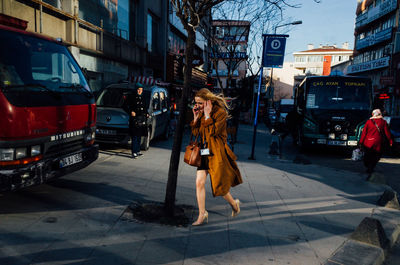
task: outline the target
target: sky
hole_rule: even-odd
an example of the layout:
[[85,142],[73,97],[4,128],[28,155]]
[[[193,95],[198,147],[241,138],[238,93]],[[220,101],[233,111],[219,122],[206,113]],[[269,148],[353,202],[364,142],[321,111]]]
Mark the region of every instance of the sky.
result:
[[353,49],[354,45],[354,34],[355,16],[357,0],[320,0],[320,3],[316,3],[312,0],[298,0],[298,3],[301,3],[301,8],[290,8],[285,11],[284,17],[291,18],[291,21],[302,20],[303,24],[290,26],[290,28],[281,27],[277,29],[277,34],[288,34],[289,38],[287,39],[285,55],[285,61],[290,62],[294,61],[292,53],[307,50],[307,44],[313,44],[316,49],[321,44],[325,45],[327,44],[331,45],[336,44],[339,49],[344,42],[349,42],[349,49]]

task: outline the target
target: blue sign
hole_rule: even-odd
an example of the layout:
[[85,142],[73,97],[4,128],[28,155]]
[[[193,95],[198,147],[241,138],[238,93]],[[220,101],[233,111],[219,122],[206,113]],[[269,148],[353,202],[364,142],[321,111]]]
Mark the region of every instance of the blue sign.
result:
[[290,36],[288,35],[265,34],[264,36],[263,34],[264,40],[263,56],[262,65],[263,67],[282,68],[283,66],[284,56],[285,52],[286,38]]

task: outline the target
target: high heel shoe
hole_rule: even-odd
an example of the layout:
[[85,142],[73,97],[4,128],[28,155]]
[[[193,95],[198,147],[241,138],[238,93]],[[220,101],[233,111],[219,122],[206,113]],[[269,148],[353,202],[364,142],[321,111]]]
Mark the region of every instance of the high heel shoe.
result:
[[208,213],[206,210],[202,215],[202,219],[201,221],[197,221],[193,223],[192,222],[192,226],[199,226],[203,224],[204,222],[208,223]]
[[233,208],[232,213],[232,217],[236,217],[240,212],[240,203],[239,199],[237,199],[235,200],[237,208],[236,212]]

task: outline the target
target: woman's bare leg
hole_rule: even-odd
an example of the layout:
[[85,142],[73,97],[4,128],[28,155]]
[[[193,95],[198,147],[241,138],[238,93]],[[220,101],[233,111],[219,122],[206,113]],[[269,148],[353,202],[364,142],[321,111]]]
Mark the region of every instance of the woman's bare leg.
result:
[[238,210],[236,202],[230,193],[229,191],[227,194],[222,197],[230,204],[230,205],[234,211],[237,211]]
[[205,185],[206,179],[208,172],[207,170],[197,170],[196,179],[196,194],[199,211],[199,215],[197,220],[196,223],[198,222],[202,222],[203,220],[203,216],[206,210],[205,207]]

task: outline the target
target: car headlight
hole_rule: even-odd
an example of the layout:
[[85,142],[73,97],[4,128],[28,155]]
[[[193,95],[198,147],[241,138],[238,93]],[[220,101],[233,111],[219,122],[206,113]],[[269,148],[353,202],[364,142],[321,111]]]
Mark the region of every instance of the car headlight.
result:
[[0,161],[12,161],[14,158],[14,149],[10,148],[6,149],[0,149]]
[[41,150],[40,145],[34,145],[36,146],[32,146],[31,149],[31,156],[35,156],[41,154]]
[[328,136],[329,139],[335,139],[335,134],[334,133],[330,133]]
[[27,148],[25,147],[23,148],[16,148],[15,154],[16,158],[16,159],[20,159],[26,157],[27,155]]

